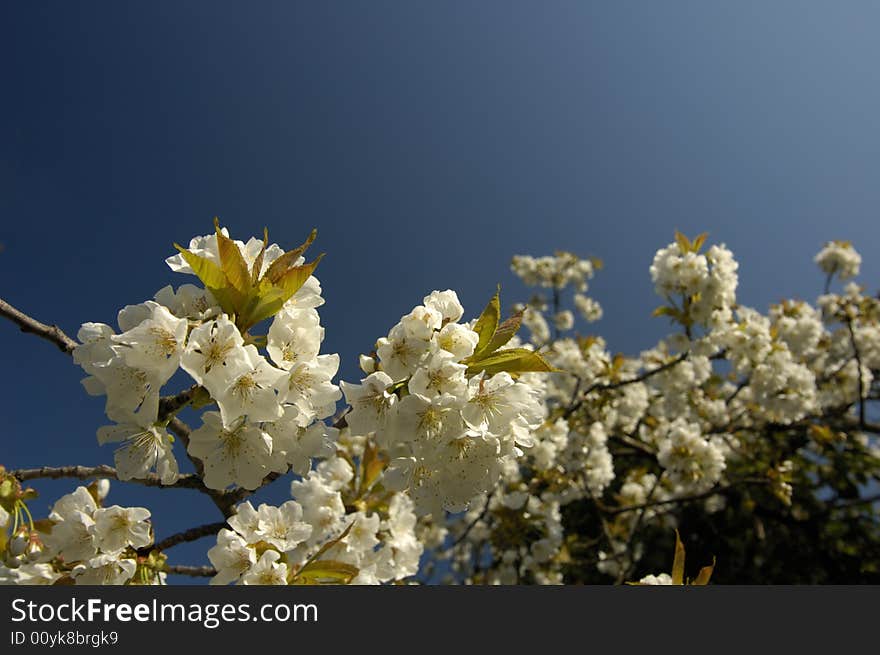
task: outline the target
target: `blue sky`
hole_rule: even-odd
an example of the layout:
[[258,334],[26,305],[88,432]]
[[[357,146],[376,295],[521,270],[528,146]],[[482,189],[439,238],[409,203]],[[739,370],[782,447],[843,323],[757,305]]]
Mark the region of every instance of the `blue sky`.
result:
[[[606,310],[603,320],[588,329],[607,336],[612,348],[634,354],[664,334],[668,324],[648,316],[657,303],[647,270],[655,250],[671,241],[675,229],[729,245],[741,263],[739,301],[763,309],[785,297],[814,299],[823,281],[811,258],[828,238],[851,239],[865,257],[861,281],[876,290],[880,154],[880,42],[876,37],[880,6],[871,2],[564,2],[169,2],[6,2],[0,10],[0,244],[0,296],[41,320],[58,323],[72,336],[82,321],[114,322],[118,308],[147,299],[161,286],[189,281],[164,266],[172,244],[209,231],[215,214],[238,238],[268,232],[282,246],[298,245],[313,226],[320,231],[313,250],[328,253],[318,270],[327,302],[320,312],[327,332],[323,351],[341,353],[343,379],[357,378],[357,357],[430,290],[456,288],[469,313],[477,314],[500,281],[507,304],[527,296],[507,268],[512,253],[547,254],[560,248],[606,260],[591,289]],[[0,386],[5,422],[0,462],[8,467],[111,463],[112,448],[98,448],[93,432],[103,423],[102,401],[85,395],[77,368],[50,346],[0,322],[4,374]],[[110,501],[152,508],[159,537],[218,517],[210,502],[194,493],[115,484]],[[51,500],[73,488],[73,481],[42,481],[35,510],[44,515]],[[202,563],[208,540],[173,551],[177,563]],[[282,500],[286,484],[265,495]]]

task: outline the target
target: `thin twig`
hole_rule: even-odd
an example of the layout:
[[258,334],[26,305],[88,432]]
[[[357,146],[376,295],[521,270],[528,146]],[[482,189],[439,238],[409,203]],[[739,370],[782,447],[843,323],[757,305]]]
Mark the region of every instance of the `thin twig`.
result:
[[689,351],[685,351],[673,359],[655,368],[644,372],[635,377],[610,383],[602,383],[598,382],[593,384],[585,390],[578,401],[569,407],[564,414],[565,417],[569,416],[580,407],[587,396],[594,391],[607,391],[617,389],[629,385],[642,382],[654,376],[675,366],[685,360],[689,356]]
[[198,566],[176,565],[168,565],[164,568],[164,572],[171,574],[185,575],[195,577],[213,577],[218,572],[212,566]]
[[705,492],[688,496],[679,497],[658,501],[648,502],[636,505],[618,508],[608,508],[607,510],[612,516],[628,512],[642,510],[647,508],[658,507],[672,504],[690,502],[696,501],[708,498],[715,495],[723,495],[733,490],[742,484],[756,485],[769,484],[770,480],[759,478],[757,479],[744,479],[726,486],[715,487]]
[[139,552],[146,554],[153,550],[163,551],[176,545],[183,543],[194,541],[203,537],[215,535],[221,530],[227,527],[227,522],[216,522],[191,528],[182,532],[171,535],[153,545],[142,548]]
[[25,314],[2,299],[0,299],[0,315],[5,317],[17,325],[24,332],[33,334],[53,343],[63,352],[70,354],[78,344],[56,325],[47,325]]
[[866,420],[865,413],[864,390],[864,384],[862,372],[862,366],[860,354],[857,346],[852,319],[846,320],[846,322],[855,359],[857,366],[858,394],[859,398],[859,423],[860,427],[864,427]]
[[[90,467],[78,465],[73,466],[51,467],[47,466],[38,468],[13,470],[9,472],[22,482],[34,479],[48,479],[77,478],[83,480],[90,478],[103,478],[119,480],[118,473],[113,467],[102,465]],[[158,475],[150,473],[146,478],[125,480],[147,486],[167,488],[173,487],[180,488],[188,488],[200,490],[204,488],[202,481],[197,476],[190,474],[180,475],[175,483],[163,484]]]
[[448,552],[454,549],[465,540],[476,525],[485,517],[488,512],[492,498],[494,494],[494,491],[488,494],[484,507],[480,513],[471,523],[467,525],[464,531],[444,552]]

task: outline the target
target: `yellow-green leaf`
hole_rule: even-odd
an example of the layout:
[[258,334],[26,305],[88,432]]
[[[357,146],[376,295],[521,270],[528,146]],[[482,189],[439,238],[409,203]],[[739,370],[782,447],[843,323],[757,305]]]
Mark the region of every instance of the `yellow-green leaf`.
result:
[[482,354],[487,355],[496,351],[509,342],[519,329],[522,322],[524,312],[522,310],[515,313],[497,327],[494,334],[485,350]]
[[692,585],[708,585],[710,579],[713,572],[716,561],[713,556],[713,561],[711,565],[701,568],[696,578],[692,583]]
[[704,232],[699,235],[693,240],[692,245],[693,250],[695,253],[700,251],[706,240],[708,233]]
[[682,253],[690,252],[692,246],[690,240],[683,234],[677,230],[675,232],[675,240],[679,247]]
[[286,300],[293,296],[304,284],[312,274],[324,256],[324,252],[311,262],[303,264],[299,266],[292,267],[275,282],[275,285],[282,289]]
[[685,554],[685,549],[682,543],[677,529],[675,532],[676,537],[674,558],[671,576],[672,584],[677,585],[684,585]]
[[491,375],[501,372],[515,373],[536,372],[553,372],[557,370],[538,353],[522,348],[514,348],[497,351],[478,361],[471,362],[466,371],[468,375],[474,375],[482,371]]
[[260,282],[258,291],[247,311],[243,322],[246,328],[256,324],[263,320],[276,314],[283,306],[306,282],[323,257],[323,253],[313,261],[313,262],[289,269],[276,284],[272,282],[266,275]]
[[675,308],[668,306],[661,306],[652,311],[652,317],[667,316],[676,317],[678,316],[678,312]]
[[282,277],[295,263],[316,238],[317,234],[317,230],[313,229],[305,242],[295,249],[286,252],[272,263],[264,276],[274,283],[277,283]]
[[367,440],[362,458],[362,476],[360,488],[360,494],[362,495],[369,490],[383,472],[386,462],[376,444],[371,440]]
[[229,284],[223,271],[219,266],[209,259],[197,255],[175,243],[175,248],[180,252],[184,259],[193,271],[211,293],[226,313],[232,315],[236,315],[240,312],[243,299],[242,295]]
[[325,584],[348,584],[358,575],[359,569],[352,565],[334,560],[318,560],[310,563],[298,572],[294,580],[294,584],[318,585]]
[[242,294],[248,294],[251,288],[251,276],[246,263],[240,250],[234,241],[224,235],[219,226],[219,221],[215,217],[215,229],[217,242],[221,263],[221,268],[229,284]]
[[482,353],[489,352],[488,348],[497,330],[500,319],[500,284],[497,290],[484,309],[477,321],[474,327],[475,332],[480,336],[474,354],[470,359],[477,359]]
[[212,261],[208,259],[195,254],[174,242],[174,247],[180,252],[186,262],[207,288],[221,288],[226,286],[227,282],[226,278],[221,268]]
[[262,267],[266,249],[268,245],[268,229],[264,227],[264,236],[261,249],[254,261],[251,271],[251,286],[257,286],[260,278],[260,274]]

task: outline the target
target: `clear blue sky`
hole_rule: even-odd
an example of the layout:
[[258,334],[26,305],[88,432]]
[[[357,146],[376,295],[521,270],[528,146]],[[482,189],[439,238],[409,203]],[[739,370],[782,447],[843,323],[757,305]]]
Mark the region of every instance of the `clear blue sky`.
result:
[[[606,314],[594,328],[616,349],[635,354],[666,332],[666,322],[648,317],[656,303],[647,270],[655,250],[669,242],[674,231],[703,232],[733,248],[741,264],[740,301],[763,309],[784,297],[815,298],[823,281],[811,258],[826,239],[852,239],[865,257],[862,280],[876,290],[880,267],[874,256],[880,235],[880,67],[880,5],[873,2],[744,1],[400,2],[9,2],[0,8],[0,296],[46,322],[57,322],[72,336],[82,321],[113,322],[120,306],[145,300],[163,285],[187,282],[164,266],[172,244],[209,231],[213,215],[245,239],[268,226],[272,241],[296,246],[313,226],[320,231],[314,249],[328,254],[317,272],[325,291],[325,351],[341,353],[345,379],[357,378],[356,358],[431,289],[455,288],[473,315],[501,281],[505,302],[526,297],[507,269],[512,253],[547,254],[559,248],[604,258],[606,265],[592,287]],[[103,422],[103,401],[85,395],[79,369],[52,347],[1,322],[3,430],[0,462],[9,467],[112,463],[112,448],[98,448],[94,433]],[[151,507],[159,537],[218,518],[215,508],[196,493],[116,484],[110,501]],[[75,483],[43,481],[37,514]],[[200,563],[210,539],[175,551],[177,563]],[[264,497],[283,499],[286,484]]]

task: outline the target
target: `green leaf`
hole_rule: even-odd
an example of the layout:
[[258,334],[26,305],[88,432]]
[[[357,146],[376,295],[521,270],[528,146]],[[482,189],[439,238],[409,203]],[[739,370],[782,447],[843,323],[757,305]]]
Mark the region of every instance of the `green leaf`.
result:
[[213,261],[195,254],[174,242],[174,247],[180,252],[186,262],[207,288],[221,288],[226,286],[227,282],[226,278],[222,270]]
[[701,568],[697,576],[691,584],[694,585],[708,585],[710,579],[714,569],[716,562],[713,556],[713,561],[711,565]]
[[682,253],[686,253],[691,251],[692,245],[689,239],[685,235],[680,232],[676,230],[675,233],[675,240],[679,247]]
[[704,232],[699,235],[694,239],[692,243],[693,251],[696,253],[700,251],[706,240],[708,233]]
[[264,227],[264,237],[261,249],[254,261],[251,272],[251,286],[257,286],[260,278],[260,274],[262,267],[266,249],[268,245],[268,229]]
[[471,359],[478,359],[481,354],[488,352],[488,348],[497,330],[500,318],[500,285],[499,284],[496,292],[484,309],[477,321],[474,327],[474,331],[480,336],[474,354]]
[[359,495],[363,496],[363,494],[369,490],[381,475],[385,467],[386,460],[382,453],[377,446],[372,440],[368,440],[365,446],[361,462],[362,470],[362,475]]
[[676,308],[664,305],[656,308],[652,313],[652,317],[669,316],[674,318],[678,316],[678,311]]
[[219,226],[219,220],[215,217],[215,229],[222,270],[229,284],[243,295],[247,295],[251,289],[251,276],[246,263],[240,250],[233,240],[223,235]]
[[473,375],[483,371],[491,375],[501,372],[515,373],[536,372],[553,372],[557,370],[538,353],[522,348],[514,348],[497,351],[478,361],[469,363],[466,374]]
[[334,560],[318,560],[308,564],[296,574],[294,584],[316,585],[327,584],[348,584],[359,574],[359,569],[352,565]]
[[524,310],[521,310],[513,315],[498,326],[493,336],[486,349],[484,354],[488,355],[496,351],[509,342],[519,329],[522,323]]
[[272,283],[277,283],[311,244],[315,239],[317,235],[317,230],[313,229],[305,242],[298,247],[290,251],[286,252],[272,263],[266,273],[265,278],[268,278]]
[[226,314],[236,315],[240,312],[243,299],[242,295],[236,290],[230,287],[223,270],[212,261],[208,259],[195,254],[175,243],[174,247],[180,252],[184,259],[193,271],[218,302]]
[[676,537],[674,558],[671,576],[673,585],[684,585],[684,580],[685,554],[685,549],[682,543],[677,529],[675,532]]
[[277,283],[272,283],[267,274],[260,282],[258,292],[245,312],[245,317],[241,320],[246,329],[276,314],[283,306],[304,284],[320,262],[324,255],[320,254],[313,262],[289,269]]

